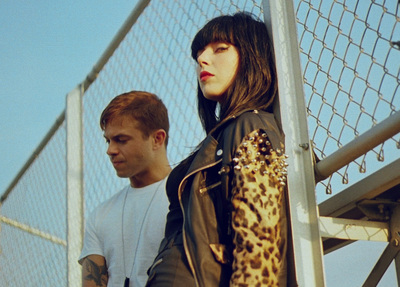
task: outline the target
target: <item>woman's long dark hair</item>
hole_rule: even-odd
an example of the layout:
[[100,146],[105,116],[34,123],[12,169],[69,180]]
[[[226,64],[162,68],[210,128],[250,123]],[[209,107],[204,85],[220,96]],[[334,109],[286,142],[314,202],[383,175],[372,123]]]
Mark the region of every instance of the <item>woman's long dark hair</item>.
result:
[[232,84],[228,89],[218,112],[217,109],[217,103],[205,98],[199,86],[198,87],[198,113],[204,129],[207,134],[218,125],[219,122],[226,118],[246,109],[255,109],[272,111],[272,103],[277,92],[277,84],[275,62],[272,45],[265,24],[261,21],[257,20],[250,14],[244,12],[240,12],[233,15],[226,15],[215,18],[208,22],[195,36],[191,46],[192,58],[197,61],[197,53],[210,43],[219,41],[229,43],[233,45],[238,49],[240,61],[237,74]]

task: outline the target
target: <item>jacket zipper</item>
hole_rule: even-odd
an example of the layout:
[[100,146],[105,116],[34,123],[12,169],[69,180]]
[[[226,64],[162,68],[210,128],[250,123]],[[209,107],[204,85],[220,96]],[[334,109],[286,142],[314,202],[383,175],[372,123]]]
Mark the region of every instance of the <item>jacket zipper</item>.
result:
[[193,263],[193,261],[188,250],[185,228],[185,220],[186,222],[185,214],[181,199],[181,194],[182,194],[181,190],[183,182],[192,175],[200,171],[205,169],[216,165],[222,161],[222,158],[217,161],[211,164],[204,166],[193,171],[184,177],[181,182],[178,189],[178,193],[179,201],[181,208],[183,216],[182,236],[183,240],[183,244],[185,251],[186,256],[194,278],[196,286],[197,286],[199,287],[199,283],[197,279],[197,275],[194,268]]
[[203,187],[205,188],[200,188],[199,191],[201,195],[202,193],[202,195],[207,192],[207,191],[212,189],[222,184],[221,183],[220,181],[218,182],[217,182],[209,186]]

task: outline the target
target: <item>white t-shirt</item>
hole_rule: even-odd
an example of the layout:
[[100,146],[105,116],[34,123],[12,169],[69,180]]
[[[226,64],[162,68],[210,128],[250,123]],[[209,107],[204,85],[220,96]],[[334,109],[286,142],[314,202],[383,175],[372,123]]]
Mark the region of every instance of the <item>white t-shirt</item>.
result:
[[[147,280],[147,270],[153,262],[164,234],[166,220],[166,216],[168,209],[168,201],[165,189],[166,178],[143,188],[134,188],[127,186],[109,199],[99,205],[90,215],[86,222],[85,233],[83,247],[79,260],[80,264],[87,255],[100,255],[104,257],[107,265],[109,278],[107,286],[123,286],[126,277],[130,277],[130,287],[140,287],[144,286]],[[121,240],[123,235],[124,241]]]

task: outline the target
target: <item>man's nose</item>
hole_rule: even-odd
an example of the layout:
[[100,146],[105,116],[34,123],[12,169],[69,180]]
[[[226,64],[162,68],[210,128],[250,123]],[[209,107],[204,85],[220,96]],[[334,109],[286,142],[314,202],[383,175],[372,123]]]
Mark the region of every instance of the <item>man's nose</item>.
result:
[[107,155],[112,156],[110,155],[115,155],[118,151],[118,150],[115,143],[111,142],[108,145],[107,152],[106,150]]

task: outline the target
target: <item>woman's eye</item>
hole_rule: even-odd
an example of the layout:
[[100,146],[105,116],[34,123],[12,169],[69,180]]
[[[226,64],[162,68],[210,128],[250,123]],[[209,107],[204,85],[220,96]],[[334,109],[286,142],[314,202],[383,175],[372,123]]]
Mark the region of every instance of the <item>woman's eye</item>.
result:
[[228,49],[228,47],[224,46],[219,46],[221,47],[217,47],[215,51],[218,52],[222,52]]

